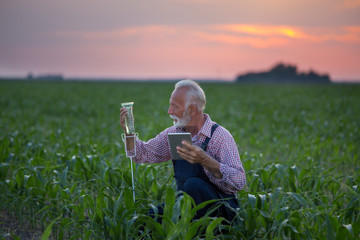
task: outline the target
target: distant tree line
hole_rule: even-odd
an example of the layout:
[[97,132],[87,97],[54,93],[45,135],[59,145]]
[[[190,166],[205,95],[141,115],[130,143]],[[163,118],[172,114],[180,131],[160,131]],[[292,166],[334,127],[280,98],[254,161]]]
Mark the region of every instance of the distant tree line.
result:
[[60,74],[54,73],[56,74],[51,73],[47,74],[39,74],[38,76],[34,76],[32,73],[28,73],[27,78],[29,80],[64,80],[64,76],[61,74]]
[[276,82],[286,83],[290,82],[299,83],[332,83],[328,74],[321,75],[312,70],[308,72],[298,72],[296,65],[292,65],[281,63],[279,63],[272,68],[268,71],[260,72],[252,72],[241,75],[238,75],[235,81],[241,83],[254,83],[267,82],[271,82],[278,83]]

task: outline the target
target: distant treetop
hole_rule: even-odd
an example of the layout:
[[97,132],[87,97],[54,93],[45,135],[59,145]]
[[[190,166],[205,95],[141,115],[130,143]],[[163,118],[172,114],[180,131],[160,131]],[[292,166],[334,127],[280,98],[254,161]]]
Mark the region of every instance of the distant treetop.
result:
[[282,63],[278,63],[272,68],[268,71],[260,72],[252,72],[241,75],[238,75],[235,81],[241,83],[261,83],[259,82],[280,83],[332,83],[328,74],[321,75],[312,70],[308,72],[298,72],[297,67],[294,65],[286,64]]

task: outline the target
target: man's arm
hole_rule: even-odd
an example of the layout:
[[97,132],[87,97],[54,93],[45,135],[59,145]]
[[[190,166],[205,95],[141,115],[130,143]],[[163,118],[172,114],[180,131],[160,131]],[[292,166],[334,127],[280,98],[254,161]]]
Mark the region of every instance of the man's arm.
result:
[[177,147],[177,150],[180,156],[184,159],[190,163],[195,164],[197,163],[201,165],[210,172],[216,178],[220,179],[222,178],[222,174],[220,171],[220,166],[219,162],[218,162],[209,155],[204,152],[200,147],[193,145],[185,141],[182,142],[182,143],[184,147]]

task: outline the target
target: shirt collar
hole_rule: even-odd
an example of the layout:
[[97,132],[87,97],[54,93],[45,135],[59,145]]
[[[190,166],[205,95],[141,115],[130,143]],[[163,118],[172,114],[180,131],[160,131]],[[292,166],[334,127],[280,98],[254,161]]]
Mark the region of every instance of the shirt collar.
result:
[[208,114],[204,114],[205,120],[205,121],[202,127],[198,133],[199,136],[201,134],[204,135],[207,137],[211,137],[211,130],[213,123],[209,115]]

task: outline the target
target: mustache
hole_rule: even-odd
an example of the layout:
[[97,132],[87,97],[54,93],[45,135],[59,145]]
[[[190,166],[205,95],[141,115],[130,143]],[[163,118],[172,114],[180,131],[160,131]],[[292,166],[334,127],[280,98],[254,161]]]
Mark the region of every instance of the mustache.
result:
[[171,119],[176,120],[178,120],[181,119],[173,115],[169,115]]

